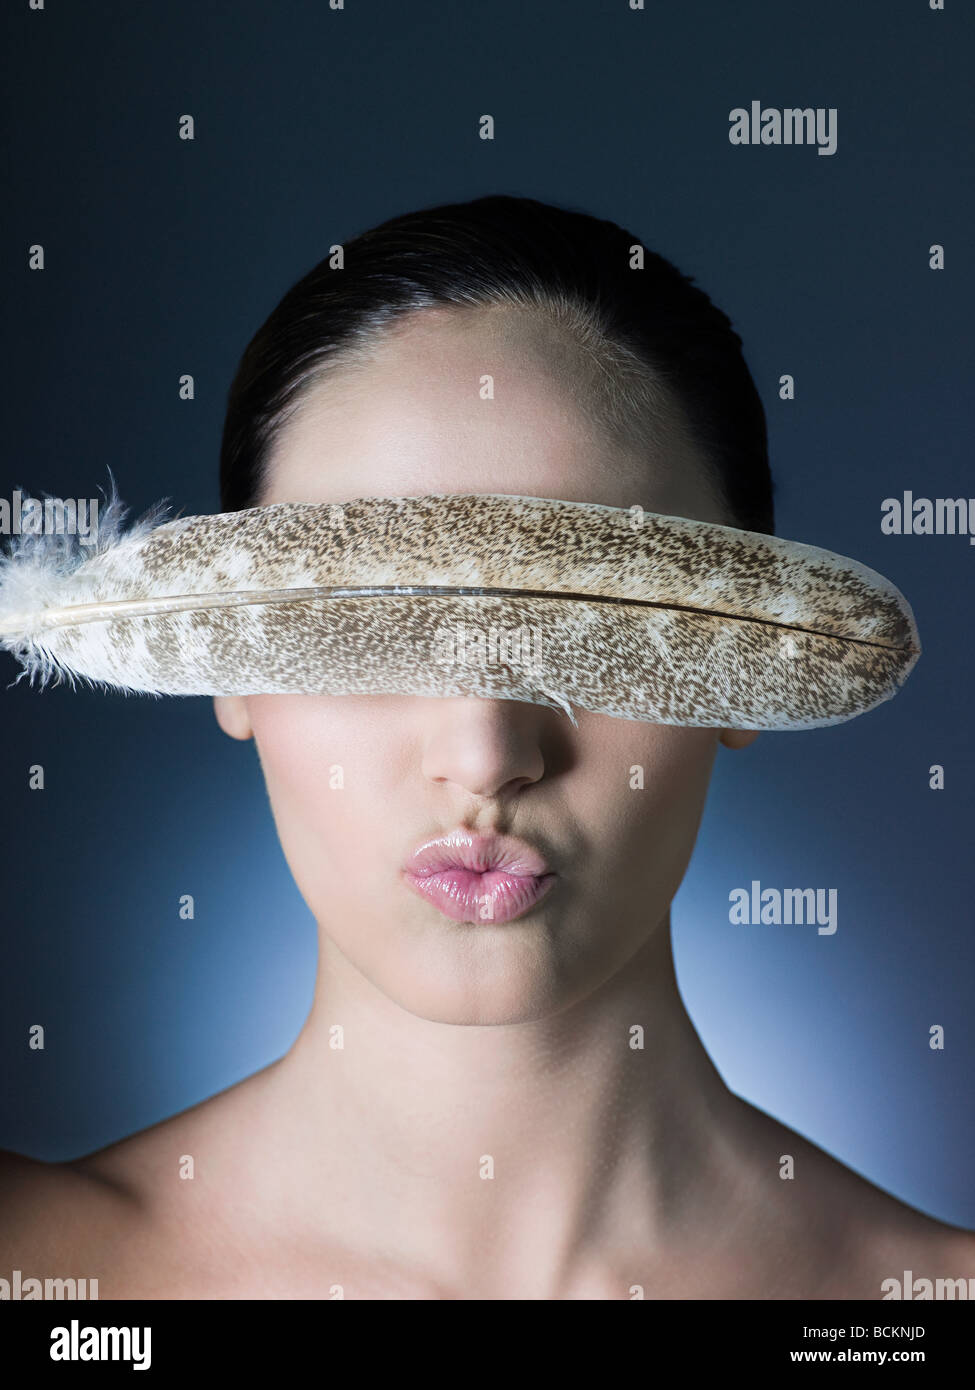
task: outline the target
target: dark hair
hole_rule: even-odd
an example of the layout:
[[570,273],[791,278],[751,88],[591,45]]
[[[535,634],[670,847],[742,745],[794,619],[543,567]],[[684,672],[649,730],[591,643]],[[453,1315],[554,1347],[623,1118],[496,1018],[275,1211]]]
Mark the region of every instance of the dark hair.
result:
[[594,418],[634,440],[651,437],[661,410],[660,383],[678,403],[737,527],[772,534],[774,515],[765,412],[730,320],[691,279],[615,223],[527,198],[499,195],[424,209],[388,220],[345,244],[339,269],[326,257],[288,291],[247,346],[230,387],[221,448],[221,505],[226,512],[257,505],[274,442],[305,391],[327,375],[329,367],[356,360],[395,318],[432,305],[528,305],[551,315],[601,364],[591,383],[599,397]]

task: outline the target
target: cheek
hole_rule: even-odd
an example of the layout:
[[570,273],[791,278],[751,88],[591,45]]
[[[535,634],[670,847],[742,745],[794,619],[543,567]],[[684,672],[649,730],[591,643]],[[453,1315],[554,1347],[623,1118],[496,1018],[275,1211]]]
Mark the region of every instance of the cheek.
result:
[[666,726],[649,726],[652,735],[645,743],[642,763],[645,797],[654,807],[667,806],[691,809],[700,805],[706,792],[718,746],[718,732],[712,729],[689,729]]
[[598,761],[604,771],[598,787],[603,835],[615,841],[620,852],[649,867],[686,860],[696,838],[719,740],[716,730],[623,724],[627,732],[614,738],[615,747],[603,750]]
[[397,739],[396,724],[383,718],[365,700],[348,697],[297,695],[248,696],[248,711],[262,765],[282,790],[297,795],[314,795],[328,788],[327,776],[335,769],[358,785],[373,779],[389,763],[390,747]]
[[669,907],[687,871],[700,825],[718,742],[717,730],[652,726],[642,748],[642,757],[633,759],[632,787],[628,782],[626,851],[633,887],[648,905],[653,904],[653,916]]
[[361,832],[369,807],[383,804],[393,772],[394,751],[387,746],[392,735],[386,724],[369,720],[351,700],[344,706],[340,697],[294,696],[256,696],[248,700],[250,717],[281,846],[301,887],[319,881],[339,867],[350,868],[353,860],[369,855],[368,837]]
[[251,713],[251,722],[269,793],[277,811],[287,811],[292,805],[307,813],[311,805],[328,814],[329,800],[323,794],[336,767],[342,768],[346,753],[327,721],[312,715],[311,711],[293,701],[304,697],[258,697],[263,701],[277,699],[287,703],[270,707],[263,705]]

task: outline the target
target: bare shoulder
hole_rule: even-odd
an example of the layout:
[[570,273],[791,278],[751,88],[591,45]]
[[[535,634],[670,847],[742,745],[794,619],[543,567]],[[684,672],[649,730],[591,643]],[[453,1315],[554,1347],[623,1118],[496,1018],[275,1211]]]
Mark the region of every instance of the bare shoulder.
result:
[[[12,1269],[41,1278],[98,1278],[101,1297],[181,1297],[183,1288],[193,1289],[192,1266],[202,1248],[215,1242],[226,1245],[227,1207],[236,1185],[226,1182],[226,1157],[235,1136],[248,1129],[247,1112],[253,1101],[248,1087],[261,1073],[141,1131],[71,1162],[51,1163],[0,1150],[0,1278],[10,1279]],[[200,1164],[216,1180],[202,1185],[194,1180]]]
[[[751,1112],[752,1155],[758,1154],[764,1171],[763,1192],[767,1213],[781,1223],[781,1228],[810,1251],[809,1279],[819,1297],[879,1299],[898,1296],[889,1280],[975,1280],[975,1232],[935,1218],[879,1186],[792,1129],[743,1101]],[[975,1297],[975,1283],[968,1286]]]
[[87,1175],[68,1163],[49,1163],[7,1151],[0,1151],[0,1276],[9,1277],[6,1271],[16,1268],[26,1270],[43,1266],[39,1276],[58,1274],[60,1268],[89,1253],[91,1230],[98,1229],[110,1239],[126,1224],[132,1204],[125,1194],[95,1175]]
[[232,1146],[242,1127],[248,1126],[247,1116],[267,1074],[265,1070],[148,1127],[75,1160],[70,1166],[76,1172],[127,1193],[147,1206],[152,1206],[167,1189],[172,1181],[195,1177],[197,1165],[205,1156],[212,1159],[222,1151]]

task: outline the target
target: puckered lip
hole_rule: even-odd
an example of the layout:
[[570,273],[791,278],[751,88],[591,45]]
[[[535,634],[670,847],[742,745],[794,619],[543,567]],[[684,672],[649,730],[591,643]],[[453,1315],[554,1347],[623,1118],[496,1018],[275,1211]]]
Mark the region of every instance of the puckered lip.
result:
[[425,842],[416,849],[403,867],[405,872],[421,879],[451,869],[462,869],[482,873],[497,871],[515,876],[530,878],[546,877],[552,873],[546,861],[540,853],[525,841],[514,837],[457,829],[444,836]]

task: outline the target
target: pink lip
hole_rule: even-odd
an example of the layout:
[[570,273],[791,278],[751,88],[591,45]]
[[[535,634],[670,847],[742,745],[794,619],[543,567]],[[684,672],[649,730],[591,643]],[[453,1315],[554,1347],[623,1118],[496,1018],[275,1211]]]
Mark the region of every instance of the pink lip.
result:
[[530,846],[520,840],[459,830],[446,836],[426,843],[417,849],[402,872],[410,887],[454,921],[488,924],[512,921],[535,906],[554,884],[556,877],[542,857]]

